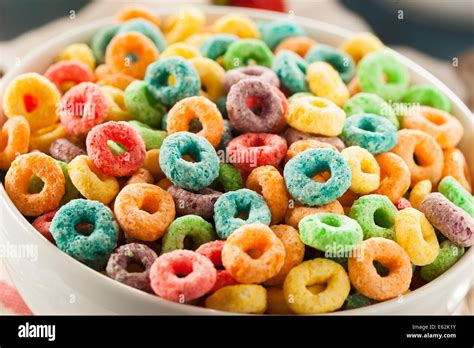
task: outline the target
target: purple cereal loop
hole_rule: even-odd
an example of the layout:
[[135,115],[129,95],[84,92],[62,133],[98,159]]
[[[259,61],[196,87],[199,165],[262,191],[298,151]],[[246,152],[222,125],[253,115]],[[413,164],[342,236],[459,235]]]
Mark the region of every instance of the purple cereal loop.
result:
[[309,133],[303,132],[292,128],[288,128],[284,133],[283,136],[286,140],[289,147],[293,143],[301,140],[312,139],[332,145],[341,151],[345,148],[345,144],[339,137],[333,136],[315,136]]
[[245,67],[242,67],[230,70],[226,72],[223,83],[224,92],[227,93],[233,85],[240,81],[244,79],[252,78],[257,79],[279,88],[280,84],[278,77],[272,70],[266,67],[262,66],[249,66]]
[[[227,97],[226,105],[229,119],[236,131],[243,133],[251,132],[254,133],[271,133],[281,120],[283,109],[281,100],[273,86],[265,82],[255,79],[245,79],[240,81],[232,86]],[[257,115],[247,104],[248,97],[259,98],[261,105],[261,111]]]
[[[116,249],[114,253],[110,257],[107,264],[106,271],[108,276],[113,279],[135,288],[148,292],[152,292],[150,284],[149,271],[151,266],[157,257],[157,254],[151,249],[145,245],[137,243],[130,243],[122,246]],[[133,262],[139,263],[146,269],[142,272],[131,272],[127,271],[127,267]]]
[[445,236],[455,244],[459,246],[469,247],[474,244],[474,219],[461,209],[455,205],[440,193],[436,192],[428,194],[420,205],[420,209],[425,215],[432,225],[436,228]]
[[61,138],[54,141],[50,146],[49,151],[52,157],[63,162],[68,163],[76,157],[80,155],[85,155],[86,153],[85,151],[70,141],[64,138]]
[[223,193],[209,188],[205,188],[195,192],[188,191],[176,185],[172,185],[167,190],[174,199],[176,211],[178,215],[197,215],[202,217],[205,219],[211,219],[214,213],[214,204]]

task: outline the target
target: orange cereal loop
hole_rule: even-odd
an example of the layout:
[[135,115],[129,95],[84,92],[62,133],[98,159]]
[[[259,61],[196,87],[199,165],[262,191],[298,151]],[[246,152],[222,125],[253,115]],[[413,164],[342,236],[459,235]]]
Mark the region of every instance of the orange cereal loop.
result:
[[143,164],[143,168],[147,169],[151,174],[155,180],[159,180],[165,177],[165,176],[160,167],[159,162],[159,158],[160,150],[158,149],[152,149],[148,151],[147,150],[145,157],[144,163]]
[[396,145],[391,151],[401,157],[407,165],[411,174],[411,186],[413,187],[417,182],[428,178],[435,186],[440,179],[442,174],[444,158],[442,150],[440,146],[432,136],[419,130],[407,129],[403,129],[398,132],[398,141]]
[[432,192],[433,186],[430,180],[421,180],[415,184],[409,195],[409,201],[413,208],[418,209],[419,209],[422,202],[426,197],[426,196]]
[[288,206],[288,201],[289,197],[286,188],[284,180],[278,169],[272,166],[261,166],[256,168],[251,172],[246,181],[246,187],[262,195],[270,210],[271,214],[271,224],[276,224],[284,219]]
[[393,153],[388,152],[375,156],[375,158],[381,169],[381,181],[378,189],[373,193],[385,195],[394,203],[398,201],[408,190],[410,187],[410,171],[408,167],[401,157]]
[[442,177],[451,176],[463,186],[468,192],[472,192],[471,179],[471,174],[464,155],[460,150],[455,148],[454,148],[444,150],[444,165],[443,170]]
[[138,170],[127,180],[126,185],[128,185],[136,183],[145,183],[152,184],[154,183],[154,179],[152,175],[148,170],[144,168],[141,168]]
[[146,36],[138,32],[126,32],[117,35],[112,39],[107,48],[105,62],[115,71],[120,72],[138,79],[143,79],[148,65],[157,60],[159,55],[158,51],[153,41]]
[[307,207],[299,205],[299,204],[293,207],[290,206],[287,211],[285,218],[285,223],[297,229],[298,229],[298,225],[301,220],[306,216],[321,212],[329,212],[343,215],[344,211],[343,207],[337,199],[335,201],[320,207]]
[[309,50],[311,48],[317,44],[314,40],[307,37],[302,36],[300,37],[290,37],[284,40],[277,46],[275,50],[275,54],[278,54],[282,50],[289,50],[294,52],[303,58],[304,58],[306,54]]
[[164,235],[168,227],[175,217],[175,207],[173,199],[168,192],[155,185],[144,183],[136,183],[125,186],[119,193],[116,198],[114,206],[114,212],[117,220],[126,235],[144,241],[155,241]]
[[403,124],[403,128],[413,129],[417,129],[429,134],[436,140],[443,149],[454,147],[458,144],[464,134],[464,130],[462,124],[455,117],[444,111],[427,106],[415,106],[409,108],[402,119]]
[[349,83],[347,86],[351,97],[357,94],[358,93],[362,92],[358,76],[356,75]]
[[306,150],[311,149],[322,149],[320,148],[329,149],[338,152],[337,148],[331,144],[319,141],[315,139],[307,139],[303,140],[300,140],[293,143],[289,146],[285,159],[285,163],[291,159],[298,154]]
[[158,16],[154,15],[149,9],[143,6],[135,5],[129,5],[119,10],[116,16],[118,22],[125,22],[132,19],[141,18],[148,20],[154,24],[158,27],[160,26],[161,22]]
[[340,48],[343,51],[350,55],[354,61],[354,62],[358,63],[366,54],[380,50],[384,48],[384,44],[377,37],[371,33],[367,32],[363,32],[355,35],[351,38],[345,41]]
[[[39,152],[35,152],[18,156],[12,163],[5,177],[5,188],[10,198],[18,209],[23,215],[36,217],[57,208],[61,199],[65,192],[65,178],[61,168],[52,157]],[[39,177],[44,184],[42,190],[38,193],[33,194],[29,192],[29,186],[30,180],[33,175]]]
[[235,280],[244,284],[261,283],[277,275],[283,266],[285,259],[285,249],[282,242],[269,227],[260,223],[254,223],[252,224],[244,225],[233,232],[226,241],[222,250],[222,262],[225,268]]
[[189,127],[191,120],[197,118],[200,122],[203,129],[196,134],[208,140],[212,146],[217,147],[221,139],[223,132],[223,117],[215,104],[206,98],[201,96],[196,96],[183,99],[173,106],[168,113],[167,120],[167,132],[171,134],[182,131],[189,131]]
[[171,186],[173,186],[173,183],[167,178],[163,178],[157,182],[157,186],[161,187],[162,189],[166,190]]
[[[402,294],[408,290],[412,276],[412,268],[408,254],[400,245],[393,241],[385,238],[377,237],[365,240],[356,250],[356,256],[350,257],[348,261],[348,272],[351,283],[359,292],[365,296],[375,300],[382,301],[390,299]],[[372,262],[377,261],[385,267],[389,269],[389,274],[383,277],[379,275]]]
[[130,83],[131,83],[136,80],[136,79],[131,76],[121,73],[114,73],[106,76],[98,81],[97,80],[97,85],[102,86],[110,86],[118,88],[124,91]]
[[30,128],[26,119],[22,116],[13,116],[4,123],[0,133],[0,168],[6,171],[17,156],[27,153],[30,140]]
[[67,133],[61,123],[57,123],[53,125],[45,128],[43,128],[31,133],[29,147],[29,151],[38,150],[45,153],[49,154],[49,150],[52,143],[57,139],[66,137]]
[[98,81],[110,75],[114,74],[114,70],[109,66],[105,64],[98,65],[94,72],[95,79]]
[[291,269],[299,264],[303,261],[305,250],[305,246],[300,238],[298,230],[288,225],[274,225],[269,227],[282,242],[285,249],[285,260],[283,265],[278,274],[263,283],[270,286],[283,284],[287,274]]

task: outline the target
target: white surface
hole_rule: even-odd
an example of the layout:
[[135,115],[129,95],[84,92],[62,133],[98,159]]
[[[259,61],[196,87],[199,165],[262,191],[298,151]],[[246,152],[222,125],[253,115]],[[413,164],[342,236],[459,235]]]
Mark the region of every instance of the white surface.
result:
[[[34,313],[39,314],[202,314],[223,313],[186,305],[171,303],[116,282],[90,269],[63,253],[37,233],[14,206],[6,194],[0,185],[0,226],[9,228],[0,228],[0,241],[16,245],[37,244],[38,252],[36,261],[19,258],[6,258],[6,265],[13,280],[19,291]],[[336,314],[430,314],[451,313],[466,293],[473,276],[474,248],[471,248],[459,262],[443,275],[420,289],[400,298],[360,309],[342,312]],[[23,60],[23,64],[9,72],[4,78],[2,87],[10,82],[14,76],[29,71],[43,72],[60,50],[68,44],[75,42],[87,41],[98,28],[110,20],[99,21],[59,36],[46,43]],[[404,57],[398,56],[410,69],[414,81],[425,81],[437,87],[452,100],[454,113],[463,124],[466,134],[459,146],[467,156],[471,169],[474,173],[474,141],[473,132],[474,124],[471,114],[467,108],[449,89],[420,67]],[[338,46],[344,38],[349,36],[350,32],[327,24],[295,17],[295,21],[304,26],[310,36],[321,42]],[[287,16],[263,11],[249,10],[245,12],[256,19],[288,18]],[[231,8],[217,7],[215,8],[204,8],[210,17],[237,11]],[[160,14],[173,13],[173,8],[160,9]]]

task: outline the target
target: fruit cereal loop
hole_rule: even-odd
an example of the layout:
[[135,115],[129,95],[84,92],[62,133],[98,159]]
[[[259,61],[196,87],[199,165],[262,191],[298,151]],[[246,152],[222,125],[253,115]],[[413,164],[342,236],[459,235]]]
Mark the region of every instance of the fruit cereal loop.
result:
[[344,111],[346,112],[346,116],[348,117],[362,113],[367,113],[376,115],[382,117],[386,118],[392,122],[397,129],[401,126],[400,125],[396,114],[391,105],[382,98],[375,94],[369,93],[361,93],[354,94],[344,105]]
[[199,48],[200,51],[203,56],[211,59],[216,61],[222,58],[230,44],[238,40],[237,36],[230,34],[216,34],[208,37],[203,40]]
[[50,227],[52,220],[58,209],[56,209],[52,211],[44,214],[38,217],[32,222],[32,226],[44,237],[49,241],[54,244],[55,244],[54,238],[53,237],[50,231]]
[[[234,231],[227,239],[222,251],[222,262],[226,270],[239,282],[244,284],[261,283],[277,275],[283,266],[285,259],[285,249],[282,242],[272,231],[268,226],[258,223],[243,226]],[[251,251],[253,256],[249,255]]]
[[244,15],[236,14],[231,14],[220,17],[216,20],[213,25],[213,31],[217,33],[221,33],[232,34],[242,39],[256,39],[260,37],[260,33],[258,29],[256,24],[251,19]]
[[114,205],[114,212],[117,220],[126,235],[144,241],[153,241],[158,239],[164,235],[168,227],[174,219],[175,215],[175,208],[173,199],[169,193],[157,186],[150,184],[138,183],[128,185],[123,188],[116,197]]
[[154,183],[154,179],[152,175],[148,170],[144,168],[140,168],[127,180],[126,185],[137,183],[145,183],[152,184]]
[[303,36],[297,36],[295,37],[291,37],[287,38],[279,43],[275,50],[275,54],[277,54],[283,50],[287,50],[292,51],[298,55],[303,58],[311,48],[318,44],[317,42],[310,38]]
[[37,150],[44,153],[48,153],[51,145],[55,140],[62,138],[67,136],[66,132],[64,128],[61,123],[57,123],[53,125],[36,131],[30,134],[30,138],[29,151]]
[[237,169],[231,164],[224,163],[220,163],[219,168],[219,175],[213,184],[218,187],[220,184],[222,187],[224,192],[234,191],[240,189],[244,188],[244,182],[240,173],[238,169]]
[[169,17],[166,20],[163,27],[166,40],[169,44],[184,40],[193,34],[199,32],[205,24],[205,17],[204,13],[200,10],[192,7],[187,7],[180,10],[176,14]]
[[403,97],[402,102],[414,105],[415,104],[421,105],[425,105],[448,112],[449,114],[452,108],[450,100],[440,91],[436,88],[428,85],[415,85],[411,87]]
[[278,274],[265,281],[265,286],[282,285],[287,275],[292,268],[300,264],[303,260],[305,251],[305,247],[299,236],[298,230],[290,226],[281,224],[283,225],[274,225],[270,227],[274,233],[282,242],[285,249],[285,260],[283,265]]
[[[285,280],[283,288],[284,294],[288,305],[292,311],[298,314],[315,314],[331,312],[341,308],[350,291],[350,282],[346,272],[342,266],[335,262],[327,259],[317,258],[309,261],[306,261],[295,267],[289,272]],[[315,294],[307,288],[317,284],[327,284],[326,288],[322,291]]]
[[267,303],[266,314],[285,314],[283,315],[291,314],[295,313],[289,308],[284,295],[283,289],[276,287],[266,287],[267,295]]
[[[146,151],[144,142],[135,129],[125,122],[118,122],[110,121],[101,125],[95,127],[88,133],[86,141],[88,155],[96,167],[100,169],[105,174],[111,176],[130,176],[141,167],[145,159]],[[114,155],[108,145],[108,141],[112,141],[125,147],[125,153],[118,155]]]
[[224,69],[216,62],[210,59],[202,57],[197,57],[189,60],[196,70],[200,78],[201,82],[201,94],[209,99],[213,102],[216,103],[218,99],[224,95],[223,82],[226,74]]
[[438,185],[438,191],[456,205],[464,210],[472,217],[474,217],[474,199],[472,195],[466,190],[452,177],[448,176],[443,178]]
[[423,213],[413,208],[407,208],[398,212],[395,219],[396,242],[404,248],[413,264],[417,266],[423,266],[432,263],[437,257],[439,250],[439,246],[435,231]]
[[116,196],[120,189],[117,179],[114,177],[108,176],[101,172],[93,163],[90,158],[84,155],[79,155],[69,162],[67,170],[68,170],[71,180],[74,185],[84,197],[90,200],[97,200],[105,204],[110,203]]
[[318,97],[321,97],[330,100],[340,107],[342,107],[350,97],[348,89],[342,80],[339,74],[329,63],[323,62],[315,62],[307,67],[307,78],[310,91]]
[[[429,179],[434,186],[440,180],[443,168],[443,152],[440,146],[432,136],[419,130],[403,129],[397,132],[398,136],[398,141],[396,145],[391,151],[401,157],[408,166],[411,174],[411,184],[412,188],[418,182],[425,179]],[[413,159],[416,155],[417,162]]]
[[[146,292],[152,292],[149,275],[151,266],[158,256],[153,250],[144,244],[134,243],[123,245],[116,249],[109,259],[106,268],[107,275],[111,278],[122,283]],[[128,272],[127,267],[133,263],[140,264],[145,270],[141,272]]]
[[310,64],[320,61],[329,63],[339,74],[341,79],[344,83],[349,83],[355,75],[355,64],[351,57],[337,49],[333,47],[323,44],[319,44],[311,49],[306,55],[305,58],[309,65]]
[[175,185],[171,185],[167,190],[173,198],[175,203],[176,211],[177,215],[197,215],[207,219],[211,219],[214,213],[214,205],[217,200],[222,194],[221,192],[208,188],[204,188],[196,192],[187,191]]
[[56,109],[61,97],[59,92],[53,83],[43,76],[36,73],[27,73],[18,76],[6,87],[3,97],[3,109],[6,117],[9,118],[19,115],[24,116],[29,123],[31,131],[50,126],[56,122],[58,118]]
[[76,60],[80,61],[85,64],[93,71],[96,64],[94,55],[91,49],[87,44],[81,43],[75,43],[68,46],[61,52],[57,58],[57,61],[72,60]]
[[377,189],[380,183],[380,167],[373,155],[366,150],[358,146],[352,146],[344,149],[341,153],[346,159],[352,174],[352,180],[350,190],[355,193],[360,195],[367,194]]
[[228,312],[248,314],[261,314],[265,313],[267,306],[267,296],[266,289],[260,285],[247,285],[236,285],[226,286],[218,290],[206,299],[206,308]]
[[216,268],[217,273],[216,276],[216,282],[213,288],[210,292],[213,293],[221,288],[226,286],[239,284],[237,282],[230,274],[227,270],[223,269],[222,258],[222,250],[226,242],[222,240],[214,240],[201,245],[196,251],[198,253],[206,257],[213,263]]
[[153,41],[143,34],[136,32],[127,32],[116,35],[107,46],[105,62],[114,70],[131,76],[138,79],[143,79],[148,65],[158,59],[158,51]]
[[184,131],[189,131],[191,121],[196,118],[199,119],[203,129],[196,134],[208,140],[212,146],[217,147],[221,139],[223,131],[223,119],[221,114],[216,105],[208,99],[201,96],[184,98],[177,103],[169,110],[167,118],[167,132],[171,134]]
[[86,64],[76,60],[72,60],[70,61],[61,61],[50,66],[45,73],[44,76],[53,82],[56,86],[58,90],[61,90],[61,85],[65,82],[73,82],[77,84],[83,82],[94,82],[94,75],[90,68]]
[[161,169],[160,165],[159,164],[159,158],[160,150],[158,149],[153,149],[146,152],[145,159],[143,165],[144,168],[150,172],[155,180],[159,180],[164,178],[165,176]]
[[309,138],[304,140],[300,140],[292,143],[289,147],[285,157],[285,163],[287,162],[300,153],[306,150],[311,149],[319,149],[323,148],[335,151],[339,150],[334,146],[329,143],[324,142],[314,139]]
[[[188,60],[192,58],[200,57],[200,53],[197,48],[189,44],[182,42],[177,42],[179,43],[174,43],[167,47],[160,55],[160,59],[164,59],[175,56],[178,56]],[[215,63],[220,67],[222,66]]]
[[[363,242],[357,250],[357,256],[348,258],[348,271],[351,284],[362,294],[369,298],[379,301],[384,301],[399,296],[408,290],[412,276],[412,268],[409,257],[403,248],[394,241],[383,238],[371,238]],[[372,262],[377,261],[385,267],[389,269],[389,274],[383,277],[379,275]]]
[[83,149],[79,147],[67,139],[63,138],[59,138],[50,145],[49,152],[53,158],[68,163],[76,157],[80,155],[84,155],[87,153]]
[[342,206],[338,200],[334,201],[320,207],[307,207],[297,204],[293,207],[288,208],[285,218],[285,223],[290,226],[297,229],[300,221],[306,216],[321,212],[326,212],[344,215],[344,210]]
[[[273,86],[267,83],[253,78],[254,79],[245,79],[238,82],[231,87],[227,98],[226,105],[229,119],[234,129],[239,132],[244,133],[252,132],[255,133],[268,133],[273,131],[281,121],[283,110],[281,99]],[[255,113],[253,109],[248,106],[247,101],[249,97],[256,98],[261,108],[261,112]]]
[[279,88],[280,84],[278,77],[272,70],[266,67],[262,66],[258,66],[254,65],[254,66],[241,67],[227,71],[224,78],[223,83],[224,92],[228,93],[231,87],[238,82],[244,79],[256,79],[267,83],[275,87]]
[[393,203],[399,201],[408,190],[411,182],[410,177],[410,172],[408,167],[401,157],[393,153],[388,152],[375,156],[375,158],[380,168],[380,177],[381,179],[379,187],[374,192],[374,193],[387,196]]
[[[61,199],[65,192],[65,177],[60,167],[53,158],[43,153],[35,152],[18,156],[12,163],[5,177],[5,189],[10,198],[21,213],[26,216],[38,216],[57,208]],[[44,185],[40,193],[30,194],[28,187],[30,180],[34,174],[43,181]]]
[[151,286],[154,292],[163,299],[170,300],[175,302],[184,303],[200,297],[209,292],[214,286],[216,279],[216,271],[211,261],[204,256],[192,251],[186,250],[177,250],[164,254],[157,258],[150,269],[150,274]]
[[246,181],[246,187],[262,195],[270,210],[272,218],[271,220],[271,224],[276,224],[284,219],[288,205],[288,194],[286,190],[284,179],[278,170],[272,166],[262,166],[256,168],[251,172]]
[[433,186],[430,180],[421,180],[415,184],[412,190],[410,191],[409,198],[411,204],[415,209],[419,209],[421,202],[425,199],[428,194],[432,192],[432,186]]
[[124,101],[125,95],[124,91],[116,87],[110,86],[101,86],[100,88],[103,93],[107,99],[108,111],[107,116],[107,120],[112,121],[127,121],[131,119],[131,115],[126,106]]
[[453,116],[446,112],[441,110],[426,106],[416,106],[408,109],[402,119],[403,121],[403,127],[409,129],[417,129],[429,134],[438,142],[442,149],[455,147],[463,137],[464,131],[462,124]]
[[290,103],[286,115],[287,123],[292,127],[300,131],[328,136],[337,136],[342,132],[345,120],[345,115],[344,111],[331,101],[323,98],[315,97],[303,97],[295,100]]
[[102,78],[97,80],[97,85],[102,86],[110,86],[118,88],[122,90],[125,90],[128,86],[129,85],[136,80],[136,79],[131,76],[121,73],[113,73],[111,74],[106,76]]
[[26,119],[22,116],[13,116],[4,123],[0,133],[0,169],[5,170],[6,171],[17,156],[28,153],[30,138],[30,127]]
[[61,100],[59,113],[62,125],[69,135],[80,136],[85,135],[95,126],[105,121],[108,112],[107,99],[104,94],[100,89],[98,85],[88,82],[84,82],[77,85],[64,94]]
[[147,8],[143,6],[137,5],[129,5],[124,7],[117,12],[116,18],[118,22],[126,22],[132,19],[138,18],[142,18],[152,22],[155,26],[159,27],[161,23],[159,17],[155,15]]
[[133,119],[146,124],[154,128],[160,128],[161,124],[162,118],[166,111],[164,107],[156,101],[148,90],[147,85],[144,81],[133,81],[125,90],[124,97],[124,101],[126,108],[130,113]]
[[425,266],[421,267],[420,271],[420,275],[423,280],[427,281],[431,281],[435,279],[445,272],[451,267],[464,255],[465,249],[464,247],[456,245],[447,239],[440,244],[439,253],[434,262],[431,263]]
[[259,28],[262,35],[262,39],[272,50],[279,45],[279,43],[290,37],[306,36],[304,29],[298,24],[291,20],[274,20],[274,21],[262,23]]
[[444,164],[443,168],[442,177],[451,176],[459,182],[468,192],[472,192],[471,181],[471,175],[465,158],[462,152],[458,149],[446,149],[444,152]]
[[[112,39],[117,33],[120,28],[120,24],[111,24],[106,26],[105,26],[100,29],[92,36],[90,45],[97,64],[103,64],[105,61],[105,56],[106,50],[108,45]],[[96,77],[101,65],[97,65],[95,72]]]
[[238,40],[230,44],[223,58],[224,69],[229,70],[240,67],[254,64],[262,66],[270,67],[272,66],[273,56],[272,52],[265,43],[260,40],[254,39],[241,39],[243,40]]
[[[113,215],[111,210],[100,202],[82,199],[76,199],[61,207],[55,215],[50,226],[50,230],[56,242],[58,248],[70,256],[92,268],[99,271],[104,269],[110,256],[118,241],[119,229]],[[82,224],[87,224],[92,226],[92,232],[88,235],[83,235],[76,230],[77,226]]]
[[347,40],[342,44],[341,49],[342,50],[351,56],[353,60],[357,63],[366,55],[369,53],[383,49],[384,47],[383,43],[375,36],[372,33],[365,32],[359,33]]
[[129,32],[137,32],[142,34],[148,37],[154,44],[160,53],[165,51],[166,47],[166,42],[161,30],[154,25],[149,20],[141,18],[137,18],[126,22],[126,23],[121,24],[119,29],[118,34]]
[[307,68],[307,62],[295,53],[287,50],[283,50],[278,53],[273,61],[272,68],[280,80],[283,88],[287,91],[289,95],[301,92],[308,92],[309,90],[306,76]]
[[419,208],[434,227],[455,244],[460,246],[469,247],[474,244],[474,218],[450,201],[440,193],[430,193],[422,202]]
[[245,133],[231,140],[227,147],[227,155],[231,163],[238,168],[247,171],[253,170],[254,168],[266,165],[277,166],[283,159],[287,151],[286,141],[281,137],[275,134],[257,133]]

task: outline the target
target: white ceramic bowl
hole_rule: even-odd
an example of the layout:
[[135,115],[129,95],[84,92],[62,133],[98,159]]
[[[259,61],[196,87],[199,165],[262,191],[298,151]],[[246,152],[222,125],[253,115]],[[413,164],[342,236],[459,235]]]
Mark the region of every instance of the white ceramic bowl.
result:
[[[173,303],[124,285],[88,268],[62,252],[36,232],[28,222],[15,207],[7,195],[2,185],[0,185],[0,242],[13,246],[30,245],[37,248],[37,259],[31,259],[11,257],[4,259],[9,273],[22,296],[35,314],[209,314],[224,313],[192,306]],[[431,314],[452,313],[468,290],[473,277],[474,248],[471,248],[456,265],[440,277],[421,288],[399,299],[395,299],[360,309],[338,312],[338,314]],[[71,43],[88,41],[98,28],[113,20],[109,19],[91,23],[85,26],[56,37],[45,43],[38,43],[38,48],[23,60],[23,64],[8,72],[2,82],[2,89],[17,75],[32,71],[43,73],[61,49]],[[474,144],[472,115],[465,105],[442,83],[421,67],[401,55],[397,56],[407,66],[414,81],[423,81],[435,86],[443,92],[452,102],[454,113],[463,124],[466,133],[459,147],[466,155],[472,172],[474,172],[474,161],[473,154]],[[303,18],[293,19],[304,27],[309,35],[319,41],[337,46],[352,33],[331,25]],[[288,19],[286,15],[272,12],[221,7],[202,7],[211,20],[217,16],[235,12],[245,13],[257,20]],[[159,10],[159,15],[167,15],[174,12],[174,7]]]

